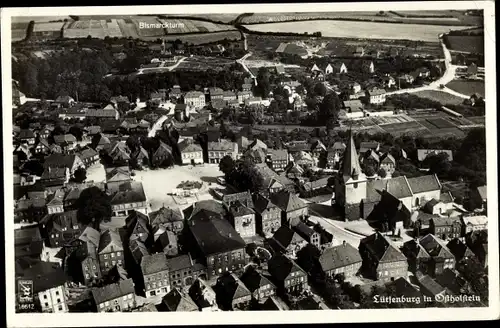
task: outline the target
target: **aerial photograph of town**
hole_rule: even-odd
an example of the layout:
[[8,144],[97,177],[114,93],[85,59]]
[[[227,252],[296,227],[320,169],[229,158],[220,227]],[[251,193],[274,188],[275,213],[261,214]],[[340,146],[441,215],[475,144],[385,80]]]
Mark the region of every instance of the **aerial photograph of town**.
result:
[[431,10],[425,11],[286,12],[201,14],[85,15],[49,16],[20,16],[11,18],[12,87],[12,140],[3,141],[13,145],[13,212],[4,218],[14,222],[15,281],[6,282],[15,287],[15,313],[170,312],[337,310],[351,309],[489,307],[487,183],[486,172],[485,39],[484,10]]

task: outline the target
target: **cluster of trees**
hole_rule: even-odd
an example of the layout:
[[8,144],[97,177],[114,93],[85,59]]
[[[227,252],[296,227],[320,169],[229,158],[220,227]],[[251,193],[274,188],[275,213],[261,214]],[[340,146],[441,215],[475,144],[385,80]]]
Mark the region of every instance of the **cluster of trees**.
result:
[[101,222],[110,220],[112,212],[110,198],[106,193],[97,187],[93,186],[82,191],[79,198],[76,203],[77,207],[77,219],[81,224],[90,226],[99,231]]
[[262,190],[264,181],[262,176],[257,169],[252,161],[248,158],[244,158],[241,160],[234,161],[230,156],[225,156],[219,164],[219,168],[224,174],[227,182],[239,190],[244,191],[249,190],[254,192]]
[[91,51],[76,51],[69,51],[53,52],[49,54],[45,54],[42,58],[34,56],[23,57],[13,61],[13,78],[19,81],[20,89],[29,97],[45,99],[55,99],[59,96],[70,96],[81,101],[97,101],[101,102],[109,100],[113,93],[102,81],[103,76],[108,72],[112,64],[113,59],[109,51]]
[[124,95],[133,101],[138,97],[147,98],[151,92],[164,88],[167,89],[177,84],[184,90],[193,90],[200,89],[200,80],[207,87],[217,86],[229,90],[239,89],[243,83],[245,75],[240,65],[236,63],[218,70],[209,68],[204,71],[167,72],[159,74],[148,74],[135,77],[124,75],[102,78],[114,68],[119,72],[129,73],[136,70],[141,64],[139,58],[150,56],[148,48],[125,49],[126,58],[122,60],[116,60],[113,56],[112,51],[106,48],[90,49],[79,49],[46,53],[43,57],[29,56],[19,56],[18,60],[13,60],[13,78],[20,82],[20,89],[29,97],[45,99],[55,99],[59,96],[70,96],[80,101],[99,102],[107,102],[113,95]]

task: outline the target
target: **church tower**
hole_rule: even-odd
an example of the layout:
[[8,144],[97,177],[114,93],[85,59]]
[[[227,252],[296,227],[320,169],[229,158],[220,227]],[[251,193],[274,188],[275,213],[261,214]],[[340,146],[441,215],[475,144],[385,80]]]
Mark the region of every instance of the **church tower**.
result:
[[335,203],[345,209],[346,219],[351,220],[359,219],[361,217],[360,212],[360,205],[367,195],[367,179],[360,166],[358,154],[356,150],[351,129],[349,132],[348,143],[343,158],[342,166],[338,176],[335,188]]

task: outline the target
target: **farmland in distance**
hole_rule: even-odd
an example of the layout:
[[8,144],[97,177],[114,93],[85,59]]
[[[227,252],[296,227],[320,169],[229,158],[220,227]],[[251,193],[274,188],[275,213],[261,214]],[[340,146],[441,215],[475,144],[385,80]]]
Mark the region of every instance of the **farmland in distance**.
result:
[[400,39],[433,42],[438,42],[438,35],[449,31],[463,28],[463,26],[449,26],[409,24],[401,24],[393,23],[342,21],[318,20],[306,21],[245,25],[249,30],[261,32],[281,32],[290,33],[321,32],[323,37],[355,38],[362,39]]

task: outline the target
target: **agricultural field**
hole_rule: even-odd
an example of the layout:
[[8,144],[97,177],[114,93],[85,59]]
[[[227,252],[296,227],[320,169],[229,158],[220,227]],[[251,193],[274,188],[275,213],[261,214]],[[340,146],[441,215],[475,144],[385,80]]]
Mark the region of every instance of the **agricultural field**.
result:
[[123,37],[123,35],[116,19],[103,19],[99,20],[84,20],[74,21],[68,24],[64,29],[63,33],[63,37],[68,38],[84,38],[89,35],[94,38],[98,38],[103,39],[107,36],[110,37]]
[[203,33],[197,34],[175,35],[168,35],[161,38],[167,41],[171,40],[172,41],[179,39],[183,42],[185,42],[196,45],[209,43],[213,43],[218,42],[225,39],[232,40],[241,40],[241,35],[239,31],[221,31],[223,32]]
[[484,81],[478,80],[454,80],[449,83],[446,86],[451,89],[462,94],[467,95],[472,95],[476,93],[480,95],[481,97],[485,98],[485,85]]
[[447,120],[443,118],[434,118],[436,119],[431,119],[421,120],[418,122],[430,130],[437,130],[456,127],[456,126]]
[[60,31],[63,27],[66,24],[63,22],[36,22],[33,29],[33,33],[36,33],[41,32],[39,33],[49,32]]
[[130,18],[125,18],[123,19],[117,19],[117,23],[122,33],[123,37],[127,38],[130,37],[134,38],[139,38],[138,28]]
[[193,20],[185,19],[173,19],[160,19],[158,20],[166,25],[165,29],[167,32],[167,34],[179,34],[188,33],[211,32],[216,32],[230,30],[237,30],[234,26],[212,23],[212,22]]
[[391,23],[348,21],[311,20],[307,21],[260,24],[246,26],[249,30],[263,32],[285,32],[290,33],[321,32],[323,37],[357,38],[358,39],[398,39],[433,42],[438,42],[438,35],[454,29],[459,29],[464,27],[458,26],[407,24]]
[[176,17],[188,19],[187,17],[198,17],[200,18],[209,20],[217,23],[218,22],[227,24],[234,20],[235,19],[241,14],[239,13],[238,13],[216,14],[212,14],[177,14],[167,15],[168,18]]
[[423,90],[425,91],[420,91],[413,93],[415,95],[422,98],[425,98],[433,100],[439,102],[444,105],[449,104],[462,104],[464,100],[464,99],[453,95],[442,91],[430,90]]
[[484,54],[484,35],[446,35],[445,38],[448,48],[452,51],[471,53]]
[[370,12],[328,12],[294,13],[255,13],[252,15],[241,18],[241,23],[246,24],[273,23],[279,22],[313,20],[315,19],[330,20],[374,21],[400,23],[413,23],[435,25],[477,25],[481,24],[481,18],[466,16],[464,14],[448,11],[426,11],[404,12],[385,12],[381,13],[372,11]]
[[[138,31],[139,37],[143,38],[144,37],[148,38],[151,37],[160,37],[165,35],[165,31],[163,28],[159,28],[154,25],[163,23],[157,18],[155,17],[146,16],[142,16],[144,17],[135,17],[131,19],[131,20],[136,27],[137,31]],[[147,25],[152,25],[155,27],[147,28],[140,28],[140,23],[149,24]]]
[[427,133],[429,131],[423,126],[415,121],[409,121],[402,123],[394,123],[381,125],[380,127],[388,133],[395,136],[406,135],[419,135],[423,133]]

